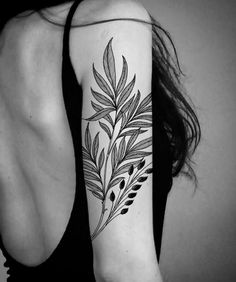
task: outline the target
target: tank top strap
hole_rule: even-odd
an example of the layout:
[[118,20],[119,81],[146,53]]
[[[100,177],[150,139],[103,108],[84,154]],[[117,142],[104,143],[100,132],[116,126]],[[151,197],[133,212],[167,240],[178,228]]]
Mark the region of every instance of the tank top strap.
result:
[[77,8],[82,1],[76,0],[72,5],[68,13],[64,29],[63,39],[62,62],[62,88],[65,107],[68,119],[73,141],[74,145],[75,155],[79,156],[80,154],[79,145],[81,137],[80,130],[81,112],[80,108],[82,104],[82,89],[78,81],[71,61],[70,54],[70,34],[71,26],[74,14]]
[[[82,120],[82,99],[83,93],[82,88],[78,81],[71,61],[70,52],[70,33],[73,17],[79,4],[83,1],[77,0],[72,5],[68,13],[64,28],[62,56],[62,89],[65,109],[71,134],[75,160],[76,184],[75,196],[74,203],[66,235],[65,240],[69,245],[67,246],[69,251],[72,251],[71,247],[79,245],[81,254],[77,254],[77,256],[83,254],[83,264],[85,269],[88,273],[87,276],[90,277],[88,281],[95,281],[93,274],[93,258],[92,245],[89,227],[89,222],[86,189],[84,179],[82,153],[81,120]],[[72,255],[67,259],[72,259]],[[75,256],[73,260],[78,260]]]
[[75,0],[70,9],[67,16],[64,28],[63,43],[63,56],[66,60],[70,58],[69,45],[70,34],[71,26],[74,14],[75,13],[78,6],[82,1],[76,0]]

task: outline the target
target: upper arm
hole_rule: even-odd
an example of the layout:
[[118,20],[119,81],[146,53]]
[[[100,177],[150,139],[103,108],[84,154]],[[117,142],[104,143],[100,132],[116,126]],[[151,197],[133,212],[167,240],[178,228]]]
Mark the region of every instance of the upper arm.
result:
[[[132,265],[134,261],[140,266],[139,270],[143,273],[144,268],[151,272],[156,270],[157,265],[153,238],[152,213],[152,123],[151,100],[152,50],[152,43],[151,26],[136,22],[126,21],[116,21],[94,26],[93,36],[88,41],[86,63],[83,67],[82,83],[83,91],[82,130],[83,157],[84,171],[89,211],[90,228],[94,251],[95,267],[100,268],[112,267],[113,264],[118,269],[126,264]],[[134,17],[149,21],[146,10],[139,6],[135,12],[135,6],[123,14],[121,13],[115,17]],[[74,59],[73,63],[75,68],[79,67]],[[140,281],[144,281],[141,277],[139,273]]]

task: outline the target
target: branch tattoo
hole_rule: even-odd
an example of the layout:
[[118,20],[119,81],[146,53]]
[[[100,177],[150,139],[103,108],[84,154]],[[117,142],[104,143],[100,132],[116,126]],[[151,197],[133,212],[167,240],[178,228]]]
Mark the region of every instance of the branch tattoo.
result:
[[[140,92],[138,89],[137,94],[131,95],[136,81],[136,74],[127,85],[128,69],[128,63],[123,55],[123,66],[121,75],[117,85],[116,78],[116,68],[114,55],[112,47],[112,42],[113,38],[111,38],[105,49],[103,57],[103,67],[108,82],[98,73],[93,64],[93,75],[101,93],[94,91],[91,87],[91,92],[96,102],[91,101],[91,105],[95,112],[91,117],[84,119],[88,121],[85,133],[83,150],[83,167],[86,187],[101,203],[101,213],[96,227],[91,236],[92,240],[96,238],[112,220],[119,216],[127,213],[143,183],[147,180],[148,176],[152,171],[151,162],[147,163],[147,157],[153,153],[144,150],[152,145],[152,137],[137,142],[138,137],[147,131],[152,125],[152,120],[151,93],[140,102]],[[99,130],[93,139],[90,131],[89,122],[98,122],[101,129],[105,131],[108,140],[107,147],[101,147],[99,140]],[[108,166],[112,167],[108,172]]]

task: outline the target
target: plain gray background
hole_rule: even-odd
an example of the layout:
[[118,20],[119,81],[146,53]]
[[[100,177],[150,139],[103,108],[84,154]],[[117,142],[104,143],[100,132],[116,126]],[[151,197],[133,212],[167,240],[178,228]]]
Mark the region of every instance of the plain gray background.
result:
[[[236,124],[236,57],[235,53],[236,39],[236,5],[234,0],[141,0],[143,4],[151,13],[171,34],[176,46],[183,69],[186,74],[185,84],[189,94],[197,109],[202,128],[203,138],[194,159],[197,164],[195,168],[199,181],[199,189],[193,197],[193,184],[182,177],[174,180],[174,184],[168,198],[164,228],[160,266],[165,282],[229,282],[236,281],[236,226],[235,222],[236,214],[236,156],[235,152]],[[2,266],[4,259],[0,255],[0,282],[4,282],[6,277],[5,270]]]

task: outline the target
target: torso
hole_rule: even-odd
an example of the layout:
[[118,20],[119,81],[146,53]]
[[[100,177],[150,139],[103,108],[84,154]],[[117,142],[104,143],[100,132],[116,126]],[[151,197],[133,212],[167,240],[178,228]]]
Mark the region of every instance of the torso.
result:
[[[42,20],[39,15],[35,14],[24,19],[14,20],[8,25],[4,34],[0,39],[1,43],[0,62],[0,230],[4,245],[11,256],[24,265],[37,265],[46,260],[57,246],[66,228],[73,205],[75,190],[75,173],[74,154],[71,137],[63,100],[61,85],[61,63],[63,28],[54,26]],[[78,53],[82,55],[86,42],[83,31],[81,29],[81,47],[78,47]],[[84,5],[78,8],[77,14],[85,15],[88,11]],[[71,4],[65,4],[62,8],[65,18]],[[78,73],[78,81],[80,82],[80,73]]]

